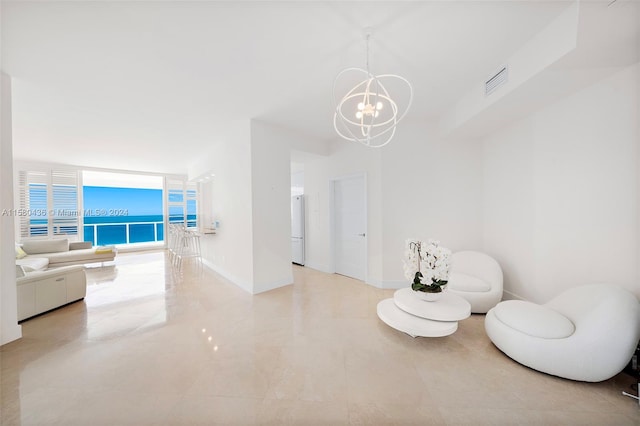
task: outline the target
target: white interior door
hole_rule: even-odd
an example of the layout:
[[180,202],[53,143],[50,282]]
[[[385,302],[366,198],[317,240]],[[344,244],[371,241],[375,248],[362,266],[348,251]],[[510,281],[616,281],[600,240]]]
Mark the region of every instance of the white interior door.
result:
[[364,176],[355,176],[334,181],[334,245],[335,267],[336,273],[362,280],[366,279],[366,210],[365,181]]

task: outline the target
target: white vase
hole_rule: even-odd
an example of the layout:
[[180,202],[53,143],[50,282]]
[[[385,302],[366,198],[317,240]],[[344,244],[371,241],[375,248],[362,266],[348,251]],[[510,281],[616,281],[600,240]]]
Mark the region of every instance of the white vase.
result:
[[431,302],[439,300],[442,295],[442,292],[436,292],[438,293],[430,292],[416,291],[414,290],[415,295],[421,300]]

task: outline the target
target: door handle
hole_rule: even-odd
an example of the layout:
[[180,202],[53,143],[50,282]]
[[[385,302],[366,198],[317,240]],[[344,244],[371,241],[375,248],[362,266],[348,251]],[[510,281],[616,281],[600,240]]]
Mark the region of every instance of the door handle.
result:
[[359,235],[357,236],[365,237],[365,233],[361,233],[356,235]]

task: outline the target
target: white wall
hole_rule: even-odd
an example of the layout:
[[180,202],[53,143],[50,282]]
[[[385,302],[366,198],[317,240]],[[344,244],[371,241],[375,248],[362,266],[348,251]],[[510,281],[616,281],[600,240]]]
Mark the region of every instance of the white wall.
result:
[[505,292],[505,298],[523,298],[526,293],[521,290],[534,280],[534,269],[531,260],[534,256],[535,210],[533,168],[534,142],[533,127],[529,120],[522,120],[492,136],[484,142],[483,167],[483,247],[485,252],[496,259],[503,269]]
[[496,257],[505,271],[505,290],[515,296],[538,302],[544,302],[569,287],[598,282],[607,282],[625,287],[640,296],[637,263],[639,256],[639,176],[638,86],[640,79],[640,65],[634,65],[561,100],[504,129],[489,136],[484,142],[484,246],[486,251]]
[[[21,327],[17,323],[17,307],[16,290],[14,237],[14,216],[9,213],[0,215],[0,346],[21,337]],[[1,114],[0,155],[0,213],[6,209],[10,212],[14,207],[13,194],[13,166],[12,143],[11,79],[6,73],[1,73],[0,97],[1,101],[0,110]]]
[[199,176],[212,171],[216,174],[211,182],[202,186],[205,202],[210,203],[214,219],[220,222],[220,226],[215,235],[205,235],[201,237],[202,260],[213,269],[247,291],[253,292],[254,273],[253,268],[253,235],[250,124],[247,119],[230,124],[226,131],[218,135],[212,143],[212,152],[190,168],[189,177]]
[[290,211],[291,199],[290,142],[285,134],[279,128],[257,121],[251,121],[251,154],[254,272],[254,294],[293,283],[291,244],[291,215]]
[[384,148],[382,159],[383,262],[385,287],[402,287],[407,285],[402,266],[405,239],[410,238],[439,240],[441,245],[454,251],[481,248],[482,207],[482,145],[476,141],[443,141],[432,125],[404,122],[399,125],[395,139]]
[[290,166],[292,149],[314,149],[316,154],[323,152],[324,146],[305,137],[274,125],[254,120],[243,120],[230,125],[228,130],[220,134],[212,144],[212,151],[189,169],[189,178],[215,173],[215,177],[208,183],[201,185],[202,191],[203,211],[209,210],[220,225],[215,235],[203,235],[202,240],[203,260],[207,265],[247,291],[255,294],[293,283],[291,256],[291,227],[290,204],[291,179]]
[[482,146],[477,142],[444,142],[427,125],[404,122],[398,128],[394,141],[380,149],[368,148],[355,143],[338,141],[334,152],[328,157],[305,163],[305,187],[307,211],[307,240],[306,265],[316,269],[332,272],[329,191],[329,180],[358,173],[367,173],[368,240],[368,269],[367,282],[378,287],[389,288],[407,286],[402,270],[405,238],[440,238],[441,244],[454,250],[481,248],[482,208],[482,171],[481,162]]
[[[380,150],[337,140],[328,154],[304,162],[307,224],[306,266],[332,272],[329,199],[329,180],[360,173],[367,175],[368,241],[367,282],[382,287],[406,285],[401,266],[404,238],[436,238],[452,250],[481,249],[495,257],[503,267],[508,297],[520,297],[542,303],[568,287],[602,281],[618,284],[640,294],[637,283],[640,271],[636,264],[640,256],[638,149],[638,64],[564,98],[479,141],[444,141],[430,125],[402,122],[394,141]],[[248,122],[231,138],[232,142],[203,163],[217,174],[211,188],[215,217],[221,219],[221,230],[205,246],[205,260],[245,283],[249,292],[265,291],[290,280],[289,210],[290,172],[288,153],[302,138],[265,123]],[[233,228],[242,236],[225,237]],[[243,168],[251,162],[252,172]],[[270,240],[269,248],[260,244]]]

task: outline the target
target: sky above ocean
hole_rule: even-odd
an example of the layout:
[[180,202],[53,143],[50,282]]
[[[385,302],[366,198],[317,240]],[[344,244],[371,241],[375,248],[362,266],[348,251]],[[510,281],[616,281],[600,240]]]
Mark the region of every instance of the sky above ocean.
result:
[[132,216],[163,215],[163,210],[162,189],[126,188],[89,186],[83,186],[83,209],[98,212],[107,212],[107,215],[114,216]]

